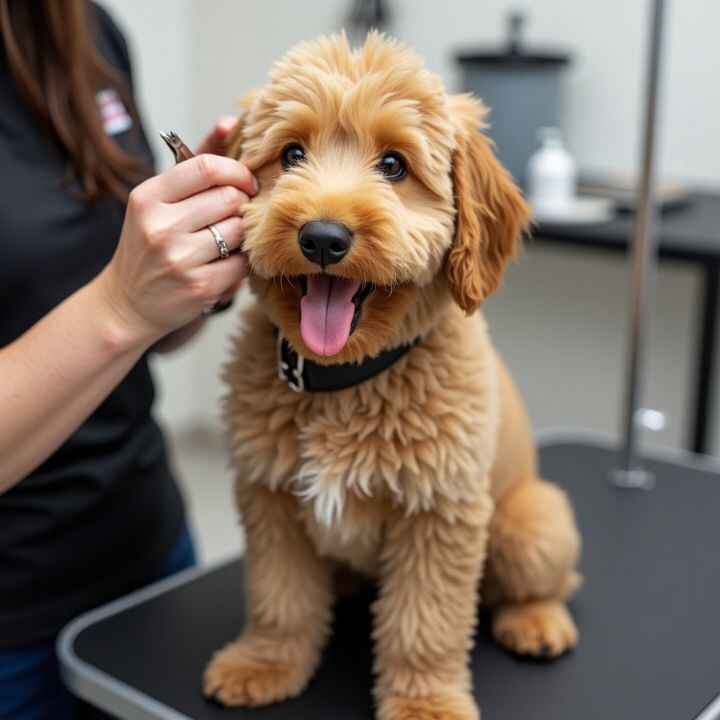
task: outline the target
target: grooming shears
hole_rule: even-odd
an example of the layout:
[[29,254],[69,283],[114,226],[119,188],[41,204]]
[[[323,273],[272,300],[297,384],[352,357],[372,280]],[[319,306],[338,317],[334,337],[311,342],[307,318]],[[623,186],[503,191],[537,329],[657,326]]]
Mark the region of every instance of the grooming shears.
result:
[[169,133],[160,132],[159,134],[173,154],[176,164],[194,157],[194,155],[191,151],[174,131],[167,132]]

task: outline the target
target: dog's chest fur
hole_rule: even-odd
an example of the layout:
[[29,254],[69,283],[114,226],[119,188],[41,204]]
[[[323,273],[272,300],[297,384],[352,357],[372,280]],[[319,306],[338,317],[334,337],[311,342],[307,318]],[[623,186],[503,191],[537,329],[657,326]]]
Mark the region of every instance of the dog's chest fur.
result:
[[247,313],[244,331],[237,340],[235,357],[227,367],[225,377],[230,386],[226,414],[239,483],[259,483],[296,495],[299,514],[319,553],[344,560],[360,571],[372,572],[377,561],[385,523],[390,514],[435,511],[472,500],[487,489],[487,476],[493,460],[498,418],[494,358],[481,318],[467,319],[454,312],[394,366],[359,386],[335,393],[301,394],[292,392],[277,376],[272,327],[256,310]]

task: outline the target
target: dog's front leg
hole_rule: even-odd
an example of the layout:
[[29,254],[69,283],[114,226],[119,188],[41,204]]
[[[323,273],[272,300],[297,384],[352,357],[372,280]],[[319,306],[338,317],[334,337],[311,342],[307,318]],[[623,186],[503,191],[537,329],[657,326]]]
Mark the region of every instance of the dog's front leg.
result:
[[246,625],[241,638],[215,653],[205,673],[204,689],[206,694],[229,706],[264,705],[297,695],[304,689],[318,665],[322,649],[329,635],[332,602],[331,573],[328,563],[317,555],[297,517],[297,499],[284,492],[275,492],[258,485],[243,486],[239,482],[237,490],[238,502],[246,534],[247,548],[245,559],[246,609]]
[[471,679],[468,663],[478,605],[478,587],[486,550],[488,524],[492,509],[491,499],[484,496],[462,506],[442,507],[434,511],[397,519],[388,529],[383,549],[381,589],[374,608],[376,656],[378,720],[477,720],[479,713],[471,693]]

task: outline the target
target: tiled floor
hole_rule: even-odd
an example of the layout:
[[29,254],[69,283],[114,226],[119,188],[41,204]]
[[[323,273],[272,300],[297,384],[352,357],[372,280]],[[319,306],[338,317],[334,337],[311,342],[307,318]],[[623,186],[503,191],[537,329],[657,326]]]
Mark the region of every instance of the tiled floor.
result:
[[221,437],[208,432],[198,431],[179,435],[168,434],[173,456],[174,467],[184,492],[191,524],[202,562],[207,563],[241,552],[244,543],[232,497],[232,474],[228,468],[227,455]]

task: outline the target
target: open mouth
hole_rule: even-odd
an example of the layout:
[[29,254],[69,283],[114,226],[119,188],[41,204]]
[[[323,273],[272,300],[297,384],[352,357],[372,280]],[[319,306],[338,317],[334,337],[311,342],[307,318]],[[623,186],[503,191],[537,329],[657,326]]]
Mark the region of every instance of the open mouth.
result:
[[373,284],[323,273],[301,276],[300,281],[303,294],[300,305],[300,328],[303,341],[315,354],[323,356],[331,356],[340,352],[357,326],[361,316],[363,303],[375,288]]

